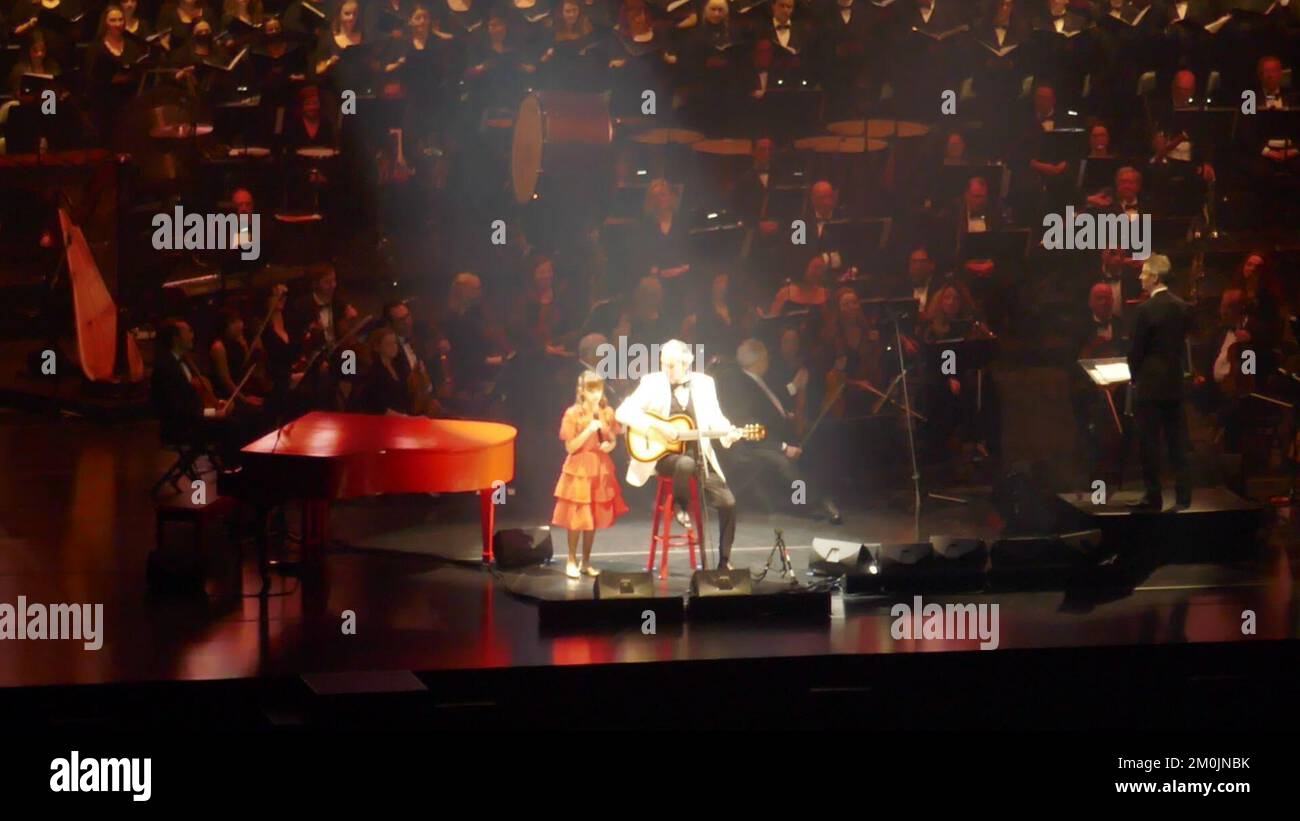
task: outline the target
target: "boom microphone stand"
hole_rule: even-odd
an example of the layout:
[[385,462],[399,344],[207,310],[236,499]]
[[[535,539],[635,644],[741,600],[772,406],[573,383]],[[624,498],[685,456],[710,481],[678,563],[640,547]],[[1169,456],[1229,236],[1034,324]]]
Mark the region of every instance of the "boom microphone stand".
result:
[[906,376],[907,370],[904,358],[900,321],[910,314],[910,308],[896,310],[891,307],[887,310],[895,332],[895,340],[900,372],[903,376],[901,380],[904,410],[914,493],[914,541],[920,541],[921,478],[916,451],[912,409],[910,401],[910,393]]

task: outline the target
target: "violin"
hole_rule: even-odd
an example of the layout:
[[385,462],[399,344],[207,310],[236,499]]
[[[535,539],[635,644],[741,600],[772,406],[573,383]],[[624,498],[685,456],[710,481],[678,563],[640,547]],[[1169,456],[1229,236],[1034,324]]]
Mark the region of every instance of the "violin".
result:
[[185,361],[192,375],[190,383],[202,401],[203,407],[217,409],[221,407],[223,403],[217,396],[211,381],[202,375],[192,357],[187,356]]

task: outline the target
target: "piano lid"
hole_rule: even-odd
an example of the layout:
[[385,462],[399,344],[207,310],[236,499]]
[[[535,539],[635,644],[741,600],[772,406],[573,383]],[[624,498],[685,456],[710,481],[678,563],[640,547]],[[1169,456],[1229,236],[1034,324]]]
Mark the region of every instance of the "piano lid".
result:
[[302,498],[346,498],[389,493],[456,492],[491,489],[496,481],[509,482],[514,476],[514,441],[518,431],[509,425],[494,422],[326,412],[312,412],[260,438],[243,447],[245,480],[270,491],[273,485],[286,496]]

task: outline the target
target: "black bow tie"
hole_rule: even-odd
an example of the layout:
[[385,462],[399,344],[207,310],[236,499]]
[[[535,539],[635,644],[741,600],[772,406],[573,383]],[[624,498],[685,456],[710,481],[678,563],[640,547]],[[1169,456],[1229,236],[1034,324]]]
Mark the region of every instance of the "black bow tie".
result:
[[779,24],[779,23],[774,26],[777,31],[787,31],[791,28],[790,24]]

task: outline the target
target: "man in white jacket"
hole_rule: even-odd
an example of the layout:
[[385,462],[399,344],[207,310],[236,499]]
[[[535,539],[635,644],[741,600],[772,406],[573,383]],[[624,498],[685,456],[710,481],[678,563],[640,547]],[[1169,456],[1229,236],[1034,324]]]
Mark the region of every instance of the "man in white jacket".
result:
[[[633,429],[657,431],[670,442],[678,441],[675,429],[648,414],[653,413],[664,418],[681,413],[691,416],[700,430],[729,430],[728,434],[719,438],[721,444],[728,448],[741,437],[719,408],[714,380],[705,374],[689,371],[694,358],[689,345],[678,340],[671,340],[660,347],[660,370],[643,376],[635,391],[620,404],[615,413],[618,423]],[[654,463],[630,460],[626,478],[629,484],[640,488],[654,474],[672,478],[674,503],[678,521],[687,529],[693,526],[687,511],[690,479],[696,475],[699,457],[704,460],[705,468],[701,489],[704,502],[716,510],[719,523],[719,569],[730,569],[729,556],[735,533],[735,498],[728,486],[709,439],[703,439],[696,443],[688,443],[685,454],[667,454]]]

